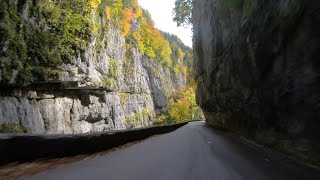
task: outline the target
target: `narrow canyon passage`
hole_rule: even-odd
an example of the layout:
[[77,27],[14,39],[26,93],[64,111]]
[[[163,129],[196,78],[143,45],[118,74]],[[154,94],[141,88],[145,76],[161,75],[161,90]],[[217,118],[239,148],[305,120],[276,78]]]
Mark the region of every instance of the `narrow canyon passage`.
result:
[[[320,0],[122,0],[0,0],[0,180],[7,179],[1,172],[7,175],[24,172],[14,165],[39,172],[38,165],[46,172],[24,178],[34,180],[60,179],[73,180],[120,179],[207,180],[265,180],[320,179]],[[66,166],[50,170],[43,167],[52,168],[52,161],[57,161]],[[77,159],[89,155],[96,158],[83,160]],[[70,158],[71,164],[64,163],[65,158]],[[94,154],[105,150],[109,154]]]
[[213,130],[206,126],[204,122],[193,122],[171,133],[154,137],[145,141],[127,148],[116,151],[110,154],[92,159],[81,161],[30,177],[23,178],[27,180],[53,180],[57,179],[62,180],[78,179],[76,180],[97,179],[106,179],[133,180],[144,179],[189,180],[187,179],[215,180],[222,179],[226,180],[243,179],[250,180],[277,179],[281,180],[288,179],[292,180],[297,179],[320,179],[320,173],[303,165],[292,162],[278,154],[262,148],[243,139],[230,134]]

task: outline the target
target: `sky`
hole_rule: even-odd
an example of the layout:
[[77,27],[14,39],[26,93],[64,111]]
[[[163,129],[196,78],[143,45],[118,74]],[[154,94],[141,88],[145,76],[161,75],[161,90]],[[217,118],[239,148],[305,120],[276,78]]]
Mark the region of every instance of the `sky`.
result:
[[155,23],[156,28],[169,33],[177,35],[184,43],[186,45],[190,47],[192,47],[192,33],[191,28],[177,27],[176,23],[173,20],[173,16],[172,12],[174,7],[174,4],[175,0],[138,0],[139,3],[143,8],[148,10],[152,17]]

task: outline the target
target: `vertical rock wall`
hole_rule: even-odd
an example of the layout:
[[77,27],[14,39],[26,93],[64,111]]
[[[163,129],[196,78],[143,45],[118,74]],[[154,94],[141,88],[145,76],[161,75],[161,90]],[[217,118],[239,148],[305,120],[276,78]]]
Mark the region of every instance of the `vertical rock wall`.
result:
[[[94,11],[92,15],[92,20],[98,27],[105,26],[111,27],[108,30],[94,36],[92,36],[85,50],[80,52],[70,63],[65,63],[58,66],[59,76],[57,79],[52,79],[47,82],[39,83],[34,82],[27,86],[21,87],[16,80],[17,76],[12,75],[9,85],[6,84],[1,86],[0,95],[0,124],[16,124],[26,128],[28,132],[33,133],[64,134],[98,132],[109,130],[117,130],[121,129],[142,127],[152,125],[158,111],[168,106],[168,101],[174,90],[186,83],[186,78],[181,74],[176,75],[170,69],[153,59],[149,59],[142,55],[137,49],[135,44],[129,44],[124,37],[122,37],[119,28],[111,25],[102,18],[97,18]],[[37,29],[39,26],[36,17],[30,17],[28,4],[21,5],[21,12],[19,15],[26,25]],[[6,72],[12,72],[7,67]]]
[[[312,146],[317,147],[320,136],[320,63],[320,45],[320,2],[316,0],[280,0],[276,1],[240,0],[196,0],[194,6],[193,24],[194,28],[194,49],[196,65],[195,70],[198,85],[197,100],[204,111],[209,124],[239,131],[269,144],[282,139],[303,139],[300,143],[292,144],[292,152],[296,148],[303,156]],[[307,146],[305,142],[312,143]],[[300,144],[304,144],[302,149]]]

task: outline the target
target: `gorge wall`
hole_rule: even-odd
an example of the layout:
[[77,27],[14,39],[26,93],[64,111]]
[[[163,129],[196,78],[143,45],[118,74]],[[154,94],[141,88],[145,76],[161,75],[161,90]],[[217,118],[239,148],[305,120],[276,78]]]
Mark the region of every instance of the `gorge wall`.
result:
[[320,2],[316,0],[258,0],[195,0],[193,13],[195,69],[196,79],[198,84],[197,99],[205,114],[208,124],[233,130],[245,134],[261,143],[278,146],[290,152],[298,152],[302,157],[309,156],[314,160],[319,159],[317,153],[310,155],[309,151],[319,152],[320,124],[320,45]]
[[[0,71],[0,125],[19,126],[22,131],[33,133],[64,134],[97,132],[147,126],[152,125],[157,113],[163,108],[167,108],[169,99],[173,91],[186,83],[186,75],[179,71],[173,72],[172,68],[161,61],[158,56],[149,57],[139,47],[148,45],[135,42],[133,37],[125,36],[119,25],[121,16],[117,17],[115,4],[102,4],[106,1],[92,0],[63,1],[59,2],[46,0],[32,1],[26,0],[6,1],[0,2],[0,60],[1,64]],[[131,35],[139,31],[144,17],[134,17],[127,21]],[[131,11],[141,11],[135,0],[132,5],[121,4],[120,10],[131,8]]]

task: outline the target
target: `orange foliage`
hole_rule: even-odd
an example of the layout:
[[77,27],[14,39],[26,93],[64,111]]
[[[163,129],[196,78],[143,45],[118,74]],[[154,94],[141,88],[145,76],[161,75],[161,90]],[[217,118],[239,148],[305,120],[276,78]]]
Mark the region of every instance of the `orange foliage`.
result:
[[106,6],[105,11],[106,18],[107,20],[111,20],[111,8],[108,6]]
[[126,36],[130,31],[131,27],[131,23],[134,18],[135,18],[135,14],[133,10],[134,9],[128,8],[122,10],[122,17],[120,23],[120,27],[122,36]]

